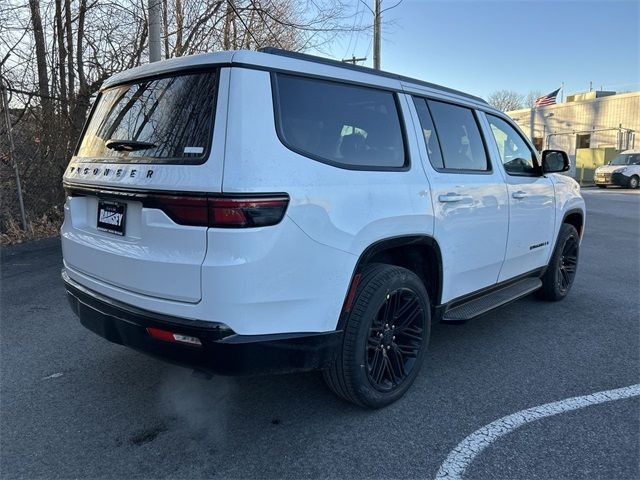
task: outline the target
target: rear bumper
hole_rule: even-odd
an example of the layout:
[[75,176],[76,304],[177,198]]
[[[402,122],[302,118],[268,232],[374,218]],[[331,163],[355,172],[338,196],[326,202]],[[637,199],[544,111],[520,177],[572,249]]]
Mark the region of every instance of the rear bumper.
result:
[[[62,276],[71,308],[86,328],[112,342],[126,346],[170,362],[208,373],[224,375],[242,375],[284,373],[325,368],[333,361],[342,342],[342,332],[253,335],[238,335],[224,324],[165,316],[133,307],[105,297],[84,287],[71,279],[63,269]],[[198,346],[169,342],[151,337],[147,330],[150,327],[198,338],[202,345]]]

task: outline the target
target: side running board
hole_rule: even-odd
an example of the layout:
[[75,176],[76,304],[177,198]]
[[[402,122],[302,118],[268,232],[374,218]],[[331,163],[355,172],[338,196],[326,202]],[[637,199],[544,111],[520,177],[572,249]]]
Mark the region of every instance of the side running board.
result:
[[463,321],[471,319],[525,296],[541,287],[542,281],[538,278],[526,278],[515,283],[500,289],[496,290],[474,299],[446,310],[441,321]]

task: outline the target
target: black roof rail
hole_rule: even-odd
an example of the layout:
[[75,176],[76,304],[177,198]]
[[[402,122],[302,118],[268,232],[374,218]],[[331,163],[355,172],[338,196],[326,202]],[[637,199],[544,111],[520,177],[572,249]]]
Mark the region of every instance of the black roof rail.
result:
[[313,55],[301,53],[273,47],[261,47],[258,52],[286,57],[347,69],[398,80],[413,83],[467,98],[483,104],[488,104],[485,100],[479,97],[446,87],[406,76],[380,70],[376,70],[372,68],[343,62]]

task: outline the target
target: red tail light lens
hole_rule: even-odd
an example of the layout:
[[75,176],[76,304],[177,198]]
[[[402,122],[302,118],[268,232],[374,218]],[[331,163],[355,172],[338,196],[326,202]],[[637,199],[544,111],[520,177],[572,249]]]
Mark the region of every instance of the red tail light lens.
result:
[[199,226],[207,226],[208,222],[207,197],[162,196],[153,196],[143,199],[143,205],[147,207],[160,209],[175,222],[182,225]]
[[209,198],[209,226],[213,227],[232,228],[259,227],[277,224],[282,220],[288,204],[288,197],[282,195],[281,197],[261,198]]
[[146,207],[162,209],[174,222],[182,225],[203,226],[222,228],[243,228],[260,227],[274,225],[280,222],[284,216],[289,200],[288,195],[273,195],[275,196],[235,197],[228,196],[222,197],[211,197],[155,196],[146,198],[143,202]]

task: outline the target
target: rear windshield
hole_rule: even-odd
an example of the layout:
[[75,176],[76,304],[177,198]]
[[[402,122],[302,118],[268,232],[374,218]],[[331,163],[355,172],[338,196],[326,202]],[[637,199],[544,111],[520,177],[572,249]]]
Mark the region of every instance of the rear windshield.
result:
[[216,86],[216,72],[207,72],[152,79],[108,88],[100,94],[76,156],[116,162],[159,163],[202,163],[208,153],[212,135]]

